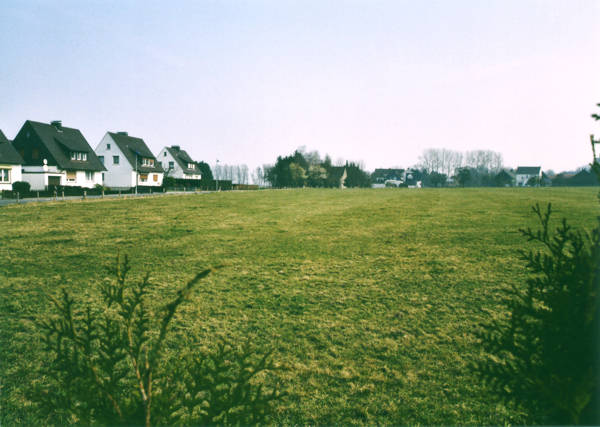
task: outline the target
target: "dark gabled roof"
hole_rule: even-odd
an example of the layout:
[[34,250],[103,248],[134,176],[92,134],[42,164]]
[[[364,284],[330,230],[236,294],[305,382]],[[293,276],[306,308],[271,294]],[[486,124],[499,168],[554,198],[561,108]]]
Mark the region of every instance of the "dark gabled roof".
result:
[[23,160],[17,151],[6,137],[0,129],[0,164],[17,164],[15,165],[23,164]]
[[513,179],[515,178],[514,173],[511,171],[505,169],[501,169],[496,176],[506,175],[507,176]]
[[[149,149],[143,139],[127,135],[129,134],[118,132],[119,133],[107,132],[123,153],[127,160],[133,168],[140,172],[156,172],[163,173],[164,171],[159,165],[158,161]],[[155,164],[154,166],[142,166],[142,158],[154,159]],[[136,158],[137,160],[137,168],[136,165]]]
[[372,179],[377,180],[383,180],[397,178],[401,179],[405,171],[404,169],[388,168],[379,168],[374,170],[374,171],[371,175]]
[[[196,174],[200,172],[198,167],[197,162],[193,161],[186,151],[182,150],[177,146],[173,146],[169,147],[166,147],[167,150],[176,161],[183,170],[184,173]],[[195,168],[188,168],[188,164],[193,164]]]
[[340,180],[346,168],[346,166],[331,166],[329,170],[329,176],[333,179]]
[[536,175],[540,173],[541,167],[539,166],[528,166],[522,167],[524,166],[519,166],[516,171],[516,174],[532,175]]
[[[26,125],[28,123],[57,163],[59,169],[68,170],[105,171],[105,168],[81,132],[77,129],[60,126],[60,130],[55,125],[27,120]],[[83,161],[71,160],[70,155],[71,151],[83,152],[87,153],[87,161]]]

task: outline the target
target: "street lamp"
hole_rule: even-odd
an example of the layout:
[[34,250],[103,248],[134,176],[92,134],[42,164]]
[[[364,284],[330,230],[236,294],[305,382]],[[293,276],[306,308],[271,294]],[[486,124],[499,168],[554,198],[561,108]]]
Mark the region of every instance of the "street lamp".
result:
[[135,193],[137,196],[138,192],[138,158],[137,151],[136,153],[136,170],[135,177],[136,175],[135,189]]

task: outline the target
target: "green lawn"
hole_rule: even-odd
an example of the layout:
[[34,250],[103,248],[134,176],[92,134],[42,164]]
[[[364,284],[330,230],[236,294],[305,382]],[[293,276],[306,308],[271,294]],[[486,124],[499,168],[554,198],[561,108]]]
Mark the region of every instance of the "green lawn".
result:
[[190,195],[131,200],[104,200],[17,205],[0,208],[0,425],[31,421],[23,389],[33,381],[33,367],[43,362],[29,319],[49,310],[44,294],[55,294],[62,285],[79,294],[94,293],[118,251],[130,255],[135,278],[150,270],[158,298],[170,296],[198,271],[212,265],[225,264],[198,288],[176,319],[176,338],[182,342],[214,343],[216,336],[251,337],[253,341],[275,349],[275,360],[284,368],[277,372],[288,395],[278,408],[279,423],[503,424],[520,422],[520,415],[493,400],[468,368],[481,352],[472,334],[477,323],[487,319],[483,308],[498,312],[499,289],[525,280],[526,273],[516,251],[529,247],[517,228],[536,225],[529,206],[552,202],[557,220],[564,215],[573,225],[591,227],[599,212],[595,188],[544,188],[536,189],[476,189],[288,190]]

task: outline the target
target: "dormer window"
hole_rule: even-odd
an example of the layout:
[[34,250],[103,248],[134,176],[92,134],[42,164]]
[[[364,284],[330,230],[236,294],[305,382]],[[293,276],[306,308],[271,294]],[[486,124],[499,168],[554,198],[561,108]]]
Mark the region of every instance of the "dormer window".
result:
[[195,168],[193,163],[188,163],[188,169],[193,169]]
[[70,159],[72,160],[83,161],[87,161],[87,153],[85,152],[71,152],[70,155]]
[[142,166],[154,166],[154,159],[148,158],[142,158]]

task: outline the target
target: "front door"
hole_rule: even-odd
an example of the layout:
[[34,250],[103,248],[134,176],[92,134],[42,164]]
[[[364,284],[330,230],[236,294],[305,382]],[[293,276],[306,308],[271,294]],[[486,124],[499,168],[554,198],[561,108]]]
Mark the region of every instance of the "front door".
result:
[[48,189],[52,190],[60,186],[60,176],[48,176]]

